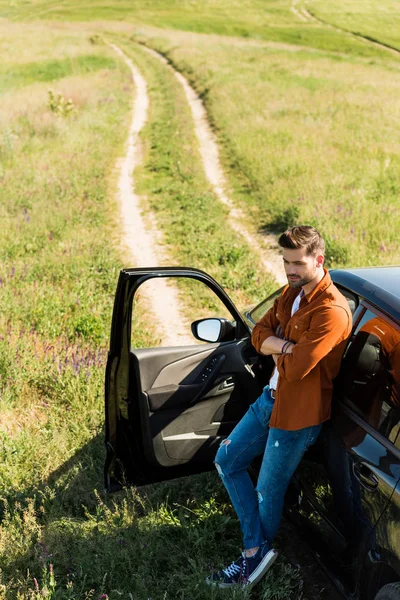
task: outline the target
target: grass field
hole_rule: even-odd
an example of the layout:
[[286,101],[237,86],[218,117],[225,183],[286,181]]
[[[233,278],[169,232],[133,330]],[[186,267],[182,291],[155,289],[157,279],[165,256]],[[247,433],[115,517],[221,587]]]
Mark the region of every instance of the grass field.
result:
[[376,40],[400,51],[400,15],[399,6],[397,0],[390,0],[380,3],[376,3],[372,1],[350,0],[339,0],[334,3],[327,3],[320,0],[314,0],[306,5],[311,14],[320,19],[344,30],[363,36],[372,40]]
[[[399,262],[400,254],[397,242],[397,233],[400,222],[400,147],[398,143],[400,62],[377,59],[372,64],[351,56],[343,57],[319,51],[294,48],[290,52],[285,48],[252,44],[216,36],[201,36],[150,30],[148,34],[143,29],[136,39],[158,48],[187,76],[203,97],[214,126],[223,145],[225,162],[237,201],[246,205],[252,222],[259,224],[260,230],[279,230],[294,222],[310,222],[322,228],[328,242],[328,257],[330,264],[366,265]],[[379,93],[376,87],[379,79]]]
[[[219,142],[233,200],[246,211],[253,229],[278,231],[288,224],[305,221],[315,223],[327,237],[330,265],[391,264],[400,260],[397,240],[400,222],[400,146],[397,133],[400,116],[400,57],[324,25],[299,21],[286,0],[119,1],[90,3],[0,0],[0,212],[3,224],[0,258],[0,597],[23,600],[103,598],[145,600],[227,598],[227,594],[208,590],[202,581],[211,567],[233,559],[241,545],[238,525],[215,473],[140,490],[130,489],[109,499],[102,494],[103,434],[103,378],[113,298],[119,267],[126,266],[126,254],[119,242],[119,223],[114,165],[122,153],[128,125],[132,87],[126,67],[106,45],[99,43],[98,34],[120,45],[141,69],[149,84],[150,109],[148,124],[143,132],[144,164],[136,175],[143,202],[155,214],[173,262],[204,268],[221,281],[239,304],[263,297],[274,283],[261,273],[255,254],[226,225],[226,211],[216,201],[204,179],[190,116],[181,89],[167,69],[145,53],[138,41],[160,50],[184,73],[202,96]],[[340,27],[398,47],[400,32],[392,16],[393,0],[353,4],[316,1],[306,5],[309,12]],[[320,597],[299,589],[299,574],[286,562],[284,541],[278,539],[285,558],[251,597],[264,599]],[[157,333],[145,326],[144,308],[135,323],[137,345],[154,344]],[[201,297],[191,297],[190,312],[201,303]],[[234,591],[228,598],[247,596]]]

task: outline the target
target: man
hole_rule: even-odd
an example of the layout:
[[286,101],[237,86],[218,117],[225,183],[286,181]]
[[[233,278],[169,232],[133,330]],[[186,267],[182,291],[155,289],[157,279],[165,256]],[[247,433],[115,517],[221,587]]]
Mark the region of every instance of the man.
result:
[[[285,493],[291,479],[307,448],[316,441],[323,422],[330,418],[333,381],[338,372],[346,341],[351,331],[352,319],[348,303],[332,282],[329,274],[324,268],[324,242],[318,231],[310,226],[295,226],[279,237],[288,284],[273,306],[255,326],[252,335],[252,342],[257,351],[264,355],[271,355],[276,366],[268,385],[218,450],[215,461],[216,467],[229,494],[241,525],[245,549],[240,557],[226,568],[211,575],[206,580],[208,584],[223,587],[238,585],[244,587],[256,584],[276,559],[277,554],[272,545],[280,523]],[[252,484],[247,469],[255,457],[262,454],[263,458],[256,488]]]

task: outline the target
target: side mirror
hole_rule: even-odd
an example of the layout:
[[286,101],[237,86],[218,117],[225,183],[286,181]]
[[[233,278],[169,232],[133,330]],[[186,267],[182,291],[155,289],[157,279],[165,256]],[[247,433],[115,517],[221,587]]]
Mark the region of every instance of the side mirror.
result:
[[191,328],[193,334],[195,338],[201,341],[210,342],[212,343],[226,341],[231,341],[235,339],[235,324],[228,320],[220,318],[209,318],[196,321],[192,323]]

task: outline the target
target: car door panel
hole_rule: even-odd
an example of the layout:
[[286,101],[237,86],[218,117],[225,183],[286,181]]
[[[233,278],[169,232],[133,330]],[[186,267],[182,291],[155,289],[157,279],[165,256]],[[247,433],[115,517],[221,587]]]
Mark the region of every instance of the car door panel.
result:
[[200,365],[205,363],[210,355],[218,348],[218,344],[209,344],[205,345],[198,345],[168,348],[163,347],[159,348],[141,349],[135,349],[130,352],[140,366],[140,380],[142,389],[145,390],[155,387],[160,387],[167,385],[173,381],[185,383],[185,378],[195,375],[194,368],[199,367],[198,374],[202,370]]
[[[105,467],[106,489],[117,489],[125,483],[142,484],[171,478],[212,468],[214,456],[219,444],[230,432],[262,389],[257,365],[260,359],[251,345],[249,327],[221,287],[206,273],[192,269],[157,268],[123,270],[120,275],[114,306],[109,355],[106,372],[106,439],[107,455]],[[131,340],[135,338],[132,329],[132,309],[137,291],[144,282],[154,278],[171,276],[195,279],[207,286],[214,293],[231,315],[234,340],[220,343],[195,344],[186,346],[136,349],[131,347]]]
[[149,418],[150,434],[148,443],[144,443],[146,456],[152,464],[165,467],[174,466],[190,461],[197,462],[212,462],[216,448],[222,439],[228,435],[247,409],[249,404],[259,394],[259,386],[246,361],[243,352],[248,342],[237,341],[223,344],[208,344],[199,351],[199,346],[190,346],[185,349],[172,349],[166,353],[164,347],[159,354],[156,349],[132,351],[132,356],[140,376],[139,406],[143,421]]

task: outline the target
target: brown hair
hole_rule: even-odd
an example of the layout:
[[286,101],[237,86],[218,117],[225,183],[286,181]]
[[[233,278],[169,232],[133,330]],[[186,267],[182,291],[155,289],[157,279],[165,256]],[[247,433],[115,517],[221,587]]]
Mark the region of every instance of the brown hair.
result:
[[302,225],[300,226],[295,226],[286,230],[279,238],[278,243],[282,248],[293,249],[306,248],[307,255],[313,255],[324,254],[325,250],[325,243],[319,232],[314,227]]

